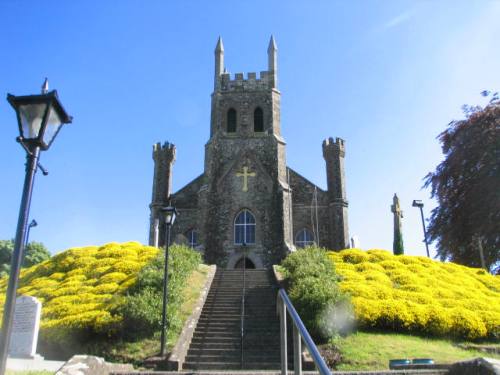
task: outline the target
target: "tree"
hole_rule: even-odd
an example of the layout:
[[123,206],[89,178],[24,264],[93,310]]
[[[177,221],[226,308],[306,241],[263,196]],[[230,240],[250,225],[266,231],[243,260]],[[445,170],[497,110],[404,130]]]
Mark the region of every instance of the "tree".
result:
[[[437,199],[439,205],[432,210],[428,228],[428,237],[431,242],[437,241],[437,252],[441,260],[449,260],[462,264],[475,267],[481,267],[480,247],[482,247],[485,266],[492,271],[500,264],[500,119],[500,101],[496,92],[486,107],[464,106],[465,119],[451,122],[446,130],[438,136],[445,158],[437,167],[435,171],[428,174],[425,178],[424,187],[431,186],[431,196]],[[490,92],[483,92],[482,96],[489,96]]]
[[[50,258],[50,254],[46,247],[42,243],[33,241],[26,246],[25,251],[22,267],[29,267],[42,262]],[[10,271],[10,266],[14,249],[14,240],[0,240],[0,277],[6,276]]]

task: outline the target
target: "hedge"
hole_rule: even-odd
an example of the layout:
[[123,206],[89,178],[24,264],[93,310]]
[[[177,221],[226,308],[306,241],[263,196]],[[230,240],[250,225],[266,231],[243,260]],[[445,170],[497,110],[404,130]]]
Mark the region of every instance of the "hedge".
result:
[[334,262],[336,271],[340,278],[340,290],[350,295],[358,324],[362,327],[388,329],[400,332],[403,331],[436,336],[443,336],[474,340],[484,338],[500,339],[500,277],[491,275],[482,269],[471,268],[451,263],[438,262],[425,257],[401,255],[397,256],[382,250],[363,251],[356,249],[350,249],[337,252],[328,252],[329,258]]
[[[109,338],[124,338],[124,333],[137,332],[131,322],[138,322],[138,316],[134,309],[138,304],[144,309],[146,298],[141,292],[153,294],[154,298],[149,300],[151,304],[148,311],[155,310],[163,275],[163,253],[156,248],[142,245],[136,242],[127,242],[69,249],[54,256],[50,260],[21,271],[18,294],[37,297],[42,303],[42,312],[40,330],[40,341],[52,352],[76,350],[86,342],[90,343]],[[169,290],[170,297],[169,306],[173,305],[169,313],[173,324],[180,324],[176,320],[180,291],[187,277],[200,261],[200,256],[193,251],[181,246],[171,246],[171,252],[169,272],[170,277]],[[7,282],[7,278],[1,278],[0,283],[0,313],[3,308]],[[149,328],[149,333],[159,329],[158,318],[153,318],[154,329]],[[156,317],[162,310],[150,313]]]

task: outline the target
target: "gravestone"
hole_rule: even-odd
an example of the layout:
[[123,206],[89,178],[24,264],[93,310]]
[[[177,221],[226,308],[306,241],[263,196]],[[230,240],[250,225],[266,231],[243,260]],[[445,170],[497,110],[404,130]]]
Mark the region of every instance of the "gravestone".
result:
[[41,309],[42,304],[37,298],[29,296],[21,296],[16,299],[15,309],[11,337],[9,348],[9,356],[16,358],[40,358],[36,353],[37,344],[40,321]]

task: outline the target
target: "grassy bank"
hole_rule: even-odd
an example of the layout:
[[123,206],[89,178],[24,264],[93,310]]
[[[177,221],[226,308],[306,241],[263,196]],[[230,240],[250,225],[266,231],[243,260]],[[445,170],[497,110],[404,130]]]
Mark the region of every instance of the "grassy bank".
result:
[[[160,349],[159,331],[154,337],[141,340],[134,342],[119,342],[114,344],[105,354],[107,360],[115,362],[130,363],[136,366],[140,366],[145,359],[159,353]],[[186,281],[183,291],[184,297],[184,301],[181,307],[180,317],[183,323],[187,319],[193,310],[208,276],[209,266],[200,264],[197,270],[193,271]],[[171,350],[175,344],[180,333],[180,330],[173,335],[168,336],[169,339],[167,345],[168,350]]]
[[405,334],[358,332],[340,339],[334,344],[341,353],[342,357],[341,364],[337,366],[337,370],[369,370],[388,369],[388,364],[390,359],[408,358],[433,358],[435,363],[452,363],[457,361],[469,359],[477,357],[490,357],[500,359],[499,355],[487,353],[476,350],[468,350],[462,349],[456,346],[459,342],[454,342],[442,339],[432,339],[413,336]]

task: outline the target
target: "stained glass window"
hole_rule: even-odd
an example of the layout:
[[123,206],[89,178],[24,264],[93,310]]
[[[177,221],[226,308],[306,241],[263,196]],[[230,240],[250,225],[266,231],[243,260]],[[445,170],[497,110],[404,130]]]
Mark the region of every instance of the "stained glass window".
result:
[[194,248],[199,245],[198,242],[198,234],[196,230],[192,229],[186,233],[187,240],[190,247]]
[[240,245],[245,244],[255,244],[255,229],[256,223],[254,215],[250,211],[245,209],[238,214],[235,220],[234,227],[234,233],[235,243]]
[[297,247],[301,247],[301,248],[309,246],[314,244],[314,237],[312,233],[312,232],[305,228],[300,230],[297,234],[295,238],[295,243]]

